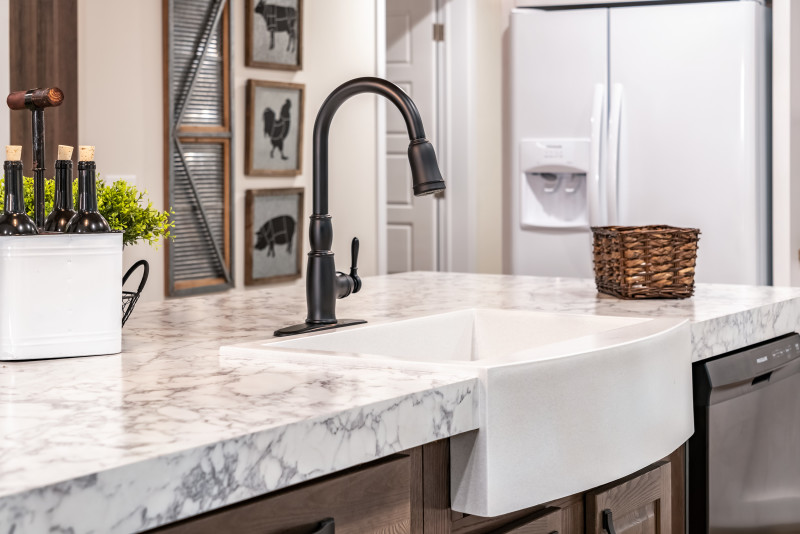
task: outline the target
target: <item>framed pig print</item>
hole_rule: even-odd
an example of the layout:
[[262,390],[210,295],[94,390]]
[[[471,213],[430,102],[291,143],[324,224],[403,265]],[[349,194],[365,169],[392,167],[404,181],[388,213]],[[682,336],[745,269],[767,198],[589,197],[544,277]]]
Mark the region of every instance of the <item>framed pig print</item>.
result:
[[292,280],[301,277],[303,202],[303,188],[289,188],[285,189],[246,190],[245,257],[245,285],[258,285]]

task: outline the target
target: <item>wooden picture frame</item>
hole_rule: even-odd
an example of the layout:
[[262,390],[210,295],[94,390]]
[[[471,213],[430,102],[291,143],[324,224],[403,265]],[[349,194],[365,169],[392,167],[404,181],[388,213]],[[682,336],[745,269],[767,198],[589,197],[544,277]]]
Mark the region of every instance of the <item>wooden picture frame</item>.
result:
[[249,79],[247,87],[245,153],[245,174],[255,176],[296,176],[302,173],[303,149],[304,95],[305,85]]
[[246,190],[245,217],[245,285],[261,285],[288,281],[300,278],[302,271],[303,241],[303,222],[304,188],[286,188],[282,189]]
[[246,66],[260,68],[297,71],[302,69],[303,17],[303,0],[245,0],[246,14],[245,18],[246,50],[245,56]]

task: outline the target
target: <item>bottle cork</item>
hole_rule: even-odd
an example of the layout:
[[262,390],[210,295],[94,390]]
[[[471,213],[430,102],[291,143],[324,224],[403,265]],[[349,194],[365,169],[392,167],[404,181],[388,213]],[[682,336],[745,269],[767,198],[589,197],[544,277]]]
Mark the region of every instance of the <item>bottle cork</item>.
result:
[[21,156],[22,146],[16,145],[6,145],[6,161],[21,161]]
[[73,147],[64,145],[58,145],[58,155],[57,160],[71,160],[73,151]]
[[79,146],[79,161],[94,161],[95,146]]

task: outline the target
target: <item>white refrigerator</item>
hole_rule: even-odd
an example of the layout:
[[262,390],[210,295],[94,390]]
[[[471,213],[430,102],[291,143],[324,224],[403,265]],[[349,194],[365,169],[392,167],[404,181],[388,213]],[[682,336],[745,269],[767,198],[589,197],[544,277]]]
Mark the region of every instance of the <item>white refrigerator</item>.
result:
[[771,282],[769,131],[769,9],[757,1],[733,1],[571,9],[518,8],[511,13],[511,175],[506,188],[512,223],[506,226],[506,271],[516,274],[577,277],[593,277],[590,226],[663,224],[701,229],[695,281],[763,285]]

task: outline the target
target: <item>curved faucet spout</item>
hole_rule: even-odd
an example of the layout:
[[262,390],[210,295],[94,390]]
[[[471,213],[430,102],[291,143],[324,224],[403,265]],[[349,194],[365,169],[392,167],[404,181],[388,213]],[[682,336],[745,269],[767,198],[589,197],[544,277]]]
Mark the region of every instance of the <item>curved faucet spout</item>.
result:
[[[313,136],[313,214],[318,215],[328,214],[328,141],[330,127],[335,113],[346,100],[355,95],[365,93],[372,93],[385,97],[397,107],[404,119],[412,146],[425,140],[425,132],[419,111],[409,96],[394,84],[384,79],[372,77],[362,77],[347,82],[341,85],[331,93],[321,106],[315,122]],[[439,189],[444,189],[444,184],[431,146],[428,160],[433,159],[432,164],[424,165],[429,174],[435,171],[436,176],[415,176],[415,182],[441,182]],[[412,162],[412,172],[416,169]]]
[[336,301],[362,289],[357,267],[358,241],[354,239],[351,252],[352,258],[350,273],[337,272],[332,251],[333,235],[332,221],[328,211],[328,136],[333,117],[340,106],[350,97],[362,93],[373,93],[383,96],[393,103],[401,113],[407,126],[410,141],[408,155],[412,176],[414,194],[418,196],[430,194],[445,189],[445,184],[440,172],[433,147],[426,138],[420,114],[410,97],[398,87],[390,82],[379,78],[366,77],[349,81],[335,89],[323,103],[316,118],[313,136],[313,213],[309,218],[309,240],[310,248],[306,273],[306,290],[308,314],[305,323],[276,331],[276,335],[290,335],[319,329],[365,322],[358,320],[338,321],[335,314]]

